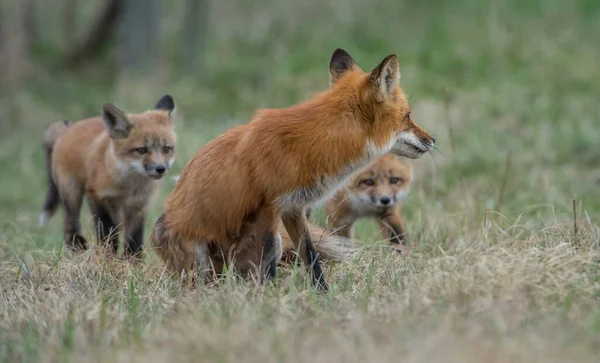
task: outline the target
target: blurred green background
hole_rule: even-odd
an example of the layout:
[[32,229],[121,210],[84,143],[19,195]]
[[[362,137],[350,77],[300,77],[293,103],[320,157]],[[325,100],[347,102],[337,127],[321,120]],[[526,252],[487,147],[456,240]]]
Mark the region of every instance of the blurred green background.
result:
[[[171,93],[176,100],[179,141],[176,165],[170,175],[178,174],[192,154],[206,142],[235,124],[248,122],[257,107],[286,107],[328,87],[328,62],[335,47],[347,50],[365,71],[372,68],[390,53],[399,55],[402,84],[410,99],[414,120],[439,139],[438,151],[413,163],[417,176],[405,206],[409,232],[419,246],[449,241],[455,220],[477,227],[485,218],[486,210],[499,211],[511,225],[570,221],[574,193],[579,215],[585,210],[596,223],[600,217],[600,66],[600,2],[593,0],[471,0],[453,1],[431,0],[301,0],[186,0],[174,1],[144,0],[2,0],[0,16],[0,225],[17,251],[51,249],[60,244],[60,214],[44,229],[37,227],[37,216],[44,197],[45,183],[41,137],[46,126],[59,119],[76,120],[99,114],[101,104],[109,102],[132,113],[151,108],[161,95]],[[148,231],[175,182],[166,180],[153,204],[147,226]],[[7,242],[0,238],[0,260],[10,258]],[[365,223],[358,236],[371,239],[374,230]],[[89,213],[81,220],[90,235]]]

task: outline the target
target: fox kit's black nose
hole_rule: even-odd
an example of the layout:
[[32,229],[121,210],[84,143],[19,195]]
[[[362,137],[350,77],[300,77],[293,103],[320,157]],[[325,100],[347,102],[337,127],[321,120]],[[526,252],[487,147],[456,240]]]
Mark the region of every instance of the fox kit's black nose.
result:
[[380,197],[380,202],[384,205],[388,205],[390,202],[392,200],[388,197],[382,197],[381,199]]
[[435,144],[436,139],[433,137],[431,137],[431,143],[434,144]]
[[155,170],[158,174],[162,174],[166,171],[166,167],[161,165],[160,165],[156,167]]

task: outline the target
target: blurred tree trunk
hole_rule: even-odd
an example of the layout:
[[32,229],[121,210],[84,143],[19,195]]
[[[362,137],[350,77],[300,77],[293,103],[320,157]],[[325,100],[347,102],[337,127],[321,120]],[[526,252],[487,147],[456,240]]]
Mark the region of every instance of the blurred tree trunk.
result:
[[[102,10],[100,15],[83,42],[75,46],[69,51],[65,61],[66,67],[77,67],[83,64],[88,60],[98,54],[102,48],[106,45],[117,26],[122,15],[125,3],[130,0],[108,0]],[[65,13],[72,11],[75,15],[75,9],[73,8],[70,10],[65,9]],[[67,3],[72,3],[74,6],[75,0],[67,0]],[[71,27],[74,27],[74,21]]]
[[118,55],[120,68],[127,73],[144,73],[154,69],[158,63],[157,59],[158,55],[159,44],[160,0],[125,0],[122,21],[120,22]]
[[22,120],[22,113],[17,101],[20,94],[17,90],[24,76],[30,71],[35,32],[35,0],[21,0],[16,3],[7,19],[2,19],[0,26],[0,134],[4,134],[14,125],[19,124]]
[[183,22],[183,29],[181,49],[182,49],[181,58],[182,69],[188,73],[194,73],[201,70],[201,62],[208,28],[209,0],[188,0],[184,9]]
[[35,32],[35,0],[20,0],[16,4],[9,20],[5,22],[1,25],[0,40],[0,92],[13,87],[18,83],[20,79],[27,71],[30,65],[33,44]]
[[75,40],[76,27],[77,0],[64,0],[63,9],[63,22],[64,38],[68,45],[73,44]]

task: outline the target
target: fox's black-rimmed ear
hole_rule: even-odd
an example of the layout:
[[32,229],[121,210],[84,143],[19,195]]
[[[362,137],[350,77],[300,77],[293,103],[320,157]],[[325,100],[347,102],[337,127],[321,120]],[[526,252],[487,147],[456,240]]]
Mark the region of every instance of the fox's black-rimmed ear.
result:
[[133,127],[126,114],[113,105],[111,104],[104,104],[102,107],[102,117],[108,132],[111,138],[116,139],[123,139],[128,137]]
[[334,51],[331,58],[329,67],[330,77],[330,87],[333,87],[336,81],[340,78],[342,74],[350,70],[354,69],[358,69],[358,66],[351,56],[344,50],[339,48]]
[[396,54],[391,54],[384,59],[378,66],[373,69],[368,79],[375,84],[379,91],[378,101],[383,101],[383,99],[392,95],[394,90],[398,87],[400,76],[398,60]]
[[175,108],[175,103],[173,98],[171,95],[167,94],[167,95],[162,96],[158,101],[154,109],[168,111],[169,115]]

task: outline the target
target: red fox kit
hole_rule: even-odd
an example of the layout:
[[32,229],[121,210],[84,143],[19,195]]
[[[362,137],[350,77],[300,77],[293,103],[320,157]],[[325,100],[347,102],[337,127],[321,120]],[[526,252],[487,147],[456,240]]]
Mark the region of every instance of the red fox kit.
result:
[[235,268],[241,273],[259,265],[259,273],[269,279],[275,278],[277,262],[281,257],[281,239],[277,223],[282,222],[303,262],[309,269],[314,283],[325,291],[327,287],[310,233],[305,212],[308,207],[329,197],[358,170],[388,152],[416,159],[433,148],[435,139],[412,121],[407,100],[399,84],[398,58],[391,54],[370,72],[363,72],[346,51],[338,49],[333,53],[330,63],[331,88],[302,103],[287,108],[259,110],[248,124],[233,128],[203,146],[187,164],[166,202],[163,215],[156,221],[151,237],[151,243],[170,269],[177,271],[189,270],[197,266],[203,275],[213,266],[218,271],[224,263],[230,264],[233,256]]
[[118,245],[117,227],[125,230],[125,255],[140,257],[143,241],[143,229],[146,207],[160,180],[173,165],[176,139],[172,119],[175,106],[172,96],[166,95],[159,100],[154,109],[140,114],[126,114],[111,104],[103,104],[101,117],[90,118],[71,124],[67,122],[58,122],[49,126],[44,139],[48,176],[48,189],[40,220],[42,225],[53,215],[60,203],[64,213],[64,239],[67,246],[74,250],[87,248],[87,241],[81,234],[79,220],[83,197],[87,197],[94,219],[97,238],[116,252]]
[[357,173],[345,187],[337,192],[335,196],[326,203],[327,220],[336,234],[347,237],[352,239],[354,224],[359,218],[372,217],[376,218],[382,228],[387,231],[392,247],[399,252],[401,246],[405,245],[406,237],[403,220],[401,214],[401,201],[408,194],[412,179],[412,169],[409,161],[392,154],[386,154],[378,159],[369,167]]

